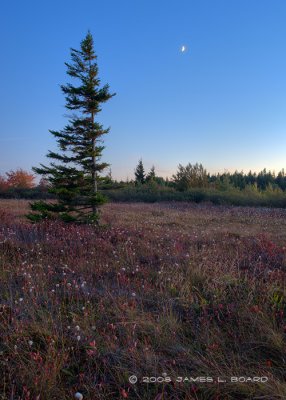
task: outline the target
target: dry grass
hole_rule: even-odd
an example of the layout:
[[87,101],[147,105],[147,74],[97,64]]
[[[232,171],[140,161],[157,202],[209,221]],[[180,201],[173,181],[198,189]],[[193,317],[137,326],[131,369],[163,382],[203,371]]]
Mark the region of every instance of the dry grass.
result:
[[[285,337],[286,327],[285,315],[286,305],[285,271],[286,211],[277,209],[241,208],[183,204],[109,204],[103,207],[101,228],[67,225],[53,222],[31,225],[22,217],[28,209],[28,202],[8,200],[0,202],[0,369],[0,400],[29,400],[72,399],[76,391],[82,392],[84,399],[115,399],[119,398],[140,399],[286,399],[285,369],[286,365]],[[231,382],[231,377],[263,377],[267,382]],[[210,383],[190,382],[190,377],[209,377]],[[144,377],[159,377],[160,383],[142,383]],[[139,381],[132,385],[127,378],[135,374]],[[184,383],[176,381],[177,377],[189,377]],[[218,377],[227,382],[218,383]]]

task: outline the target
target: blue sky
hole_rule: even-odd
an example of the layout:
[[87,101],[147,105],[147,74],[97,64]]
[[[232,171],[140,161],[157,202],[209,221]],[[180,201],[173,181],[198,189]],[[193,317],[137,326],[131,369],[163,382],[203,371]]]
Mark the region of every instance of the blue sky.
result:
[[[77,48],[89,29],[94,37],[101,81],[108,84],[117,95],[104,105],[97,119],[106,126],[111,126],[111,132],[106,136],[103,160],[111,163],[113,176],[118,179],[133,178],[133,170],[141,156],[147,171],[154,164],[159,175],[170,177],[176,170],[178,164],[201,162],[209,171],[260,170],[265,167],[277,171],[286,166],[286,0],[109,0],[99,1],[95,0],[21,1],[2,2],[0,18],[1,48],[0,76],[1,86],[0,107],[1,111],[0,134],[0,173],[19,167],[29,170],[41,162],[48,162],[45,156],[48,151],[56,149],[55,141],[48,129],[60,130],[66,123],[65,101],[59,85],[69,81],[64,63],[69,61],[71,47]],[[189,48],[185,53],[180,52],[182,44]]]

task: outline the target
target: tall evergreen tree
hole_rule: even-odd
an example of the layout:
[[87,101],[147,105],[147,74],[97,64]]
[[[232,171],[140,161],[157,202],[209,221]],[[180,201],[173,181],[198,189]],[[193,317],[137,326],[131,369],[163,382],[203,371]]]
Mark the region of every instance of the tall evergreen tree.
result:
[[140,159],[137,166],[135,170],[135,184],[144,184],[145,182],[145,173],[142,159]]
[[57,141],[60,153],[49,151],[47,156],[54,161],[48,166],[41,164],[41,168],[32,168],[35,172],[47,178],[49,182],[50,190],[58,199],[58,203],[36,202],[30,205],[34,213],[29,213],[28,218],[34,221],[59,215],[64,221],[85,222],[97,222],[99,217],[99,206],[104,202],[104,198],[98,191],[99,174],[107,167],[107,163],[100,162],[101,155],[104,148],[101,137],[110,131],[94,119],[101,110],[101,104],[107,102],[114,94],[109,93],[109,85],[100,86],[98,75],[97,57],[94,50],[94,44],[92,35],[89,31],[85,38],[80,45],[80,50],[71,49],[71,63],[66,63],[67,73],[71,78],[75,78],[79,84],[76,86],[69,83],[60,87],[65,95],[67,109],[75,112],[69,119],[67,125],[60,131],[50,131]]

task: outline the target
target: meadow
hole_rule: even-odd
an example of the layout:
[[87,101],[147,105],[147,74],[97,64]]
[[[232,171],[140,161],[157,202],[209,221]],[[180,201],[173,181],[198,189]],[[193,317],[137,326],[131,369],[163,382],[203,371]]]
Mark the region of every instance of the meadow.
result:
[[72,400],[77,392],[83,399],[95,400],[114,399],[171,400],[286,399],[286,393],[286,278],[286,210],[277,208],[218,206],[204,203],[164,202],[151,204],[139,203],[113,203],[102,206],[101,227],[68,224],[52,221],[33,225],[23,217],[28,210],[28,200],[0,200],[0,400]]

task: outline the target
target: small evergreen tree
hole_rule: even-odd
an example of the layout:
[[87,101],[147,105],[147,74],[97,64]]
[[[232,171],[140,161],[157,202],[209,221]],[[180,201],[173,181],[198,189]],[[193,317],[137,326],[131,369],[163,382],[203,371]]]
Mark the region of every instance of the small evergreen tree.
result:
[[278,174],[275,181],[278,186],[284,191],[285,191],[286,187],[286,178],[284,169],[282,169]]
[[146,178],[146,182],[154,182],[156,177],[154,164],[151,169],[147,175]]
[[254,172],[253,174],[251,170],[250,170],[246,177],[246,185],[254,185],[256,182],[256,175]]
[[80,50],[71,49],[71,63],[64,63],[67,67],[67,75],[78,80],[79,84],[75,86],[69,83],[60,87],[65,95],[66,103],[66,109],[78,112],[70,117],[67,125],[60,131],[50,131],[57,141],[60,152],[56,153],[51,151],[46,155],[54,161],[48,166],[43,165],[39,168],[33,168],[34,171],[47,179],[49,183],[49,191],[57,197],[58,203],[36,202],[30,205],[34,212],[27,217],[33,221],[54,217],[58,214],[63,221],[86,222],[98,222],[99,214],[99,206],[105,201],[98,191],[99,174],[109,165],[100,161],[101,155],[104,148],[101,144],[103,135],[108,133],[110,128],[106,129],[99,123],[94,119],[101,110],[101,104],[109,100],[114,94],[110,94],[108,84],[100,88],[100,80],[98,76],[98,70],[92,34],[88,33],[80,45]]
[[137,166],[135,170],[135,183],[136,185],[140,184],[144,184],[145,182],[145,173],[143,164],[142,159],[140,159]]

